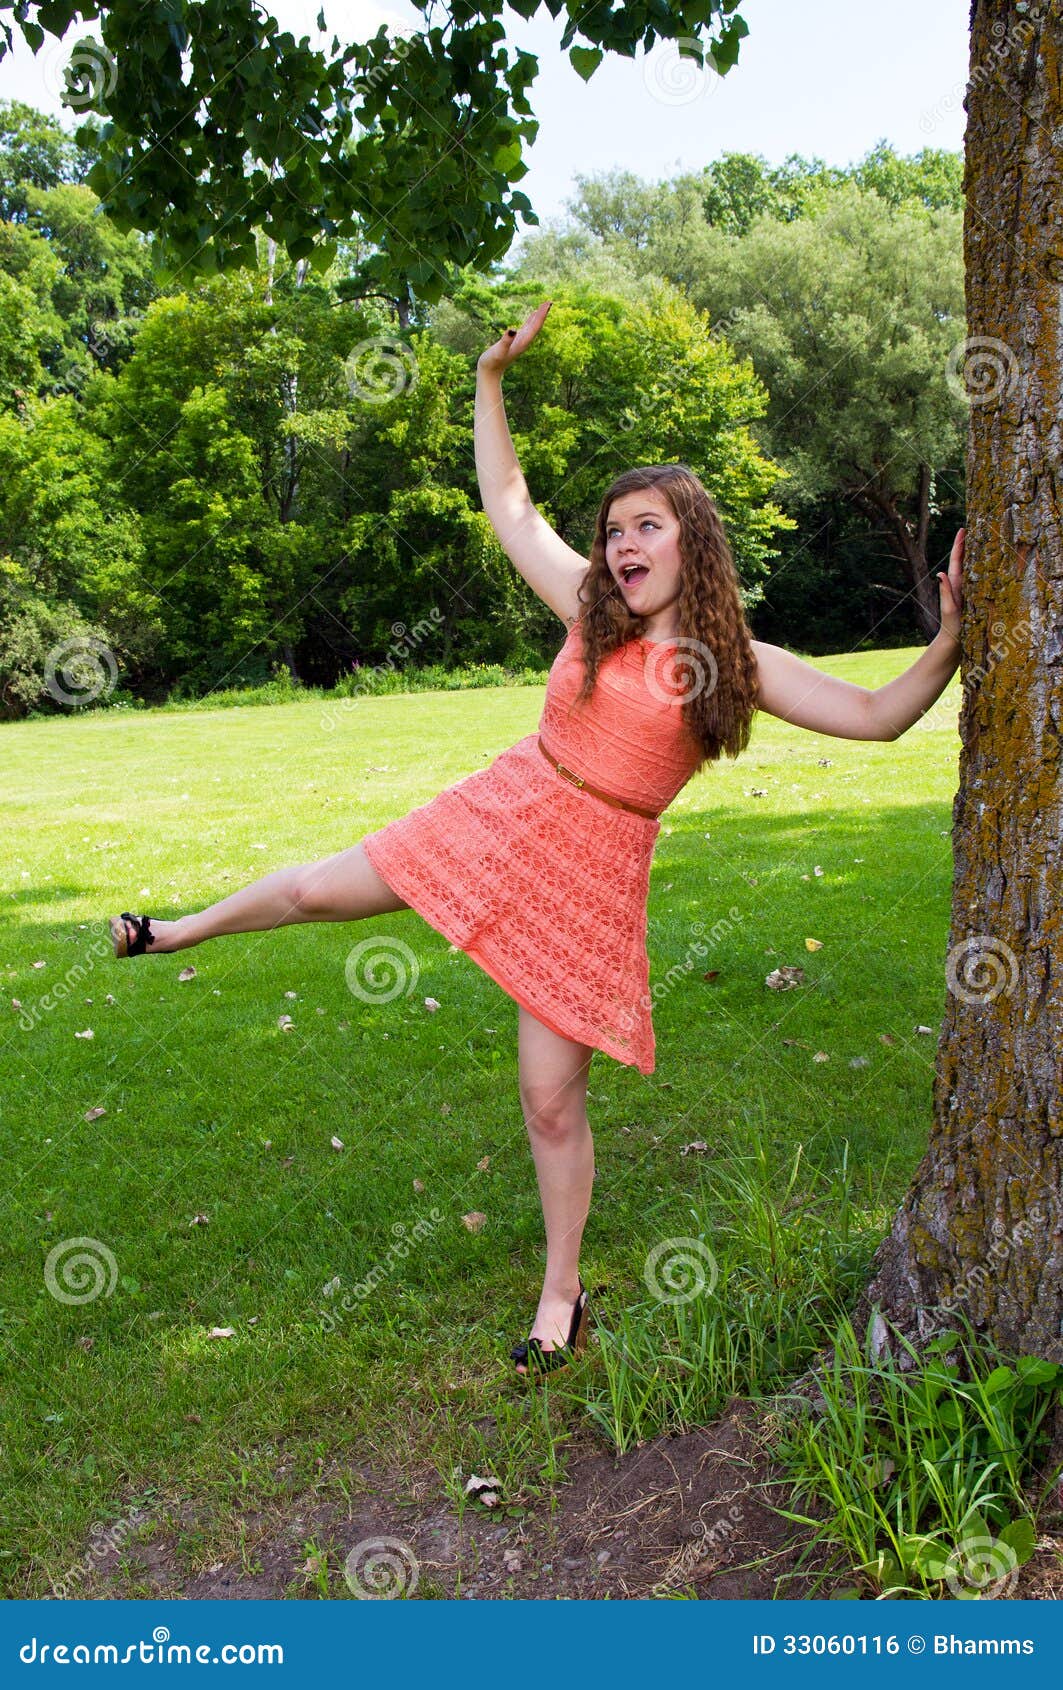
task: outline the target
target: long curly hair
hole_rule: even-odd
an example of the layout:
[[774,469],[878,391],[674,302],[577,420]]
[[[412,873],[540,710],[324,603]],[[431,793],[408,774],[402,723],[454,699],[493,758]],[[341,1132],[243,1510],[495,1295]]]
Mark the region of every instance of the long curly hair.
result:
[[688,686],[679,685],[684,721],[704,750],[698,768],[726,753],[733,758],[748,746],[757,697],[757,666],[740,594],[738,574],[717,508],[697,475],[683,463],[632,468],[619,476],[607,489],[597,515],[589,566],[576,595],[585,609],[582,617],[584,677],[576,703],[590,699],[602,660],[629,640],[645,638],[646,618],[632,614],[606,561],[606,524],[612,501],[631,491],[649,488],[661,491],[681,525],[678,544],[682,565],[677,613],[679,662],[691,676]]

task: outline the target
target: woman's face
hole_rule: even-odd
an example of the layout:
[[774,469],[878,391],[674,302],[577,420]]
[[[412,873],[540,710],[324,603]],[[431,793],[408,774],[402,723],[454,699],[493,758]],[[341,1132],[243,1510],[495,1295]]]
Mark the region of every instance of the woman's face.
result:
[[678,600],[682,561],[679,550],[680,524],[665,496],[653,489],[637,489],[617,497],[609,507],[605,529],[606,561],[633,615],[651,617]]

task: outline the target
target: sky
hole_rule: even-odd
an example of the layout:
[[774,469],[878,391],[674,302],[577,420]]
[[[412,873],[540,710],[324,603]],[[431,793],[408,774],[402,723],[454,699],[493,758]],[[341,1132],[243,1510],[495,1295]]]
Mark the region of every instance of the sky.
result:
[[[540,70],[529,97],[541,128],[525,157],[530,169],[520,184],[544,224],[563,217],[576,177],[620,168],[655,181],[698,168],[728,151],[756,152],[775,164],[794,151],[838,166],[855,162],[883,138],[905,155],[929,146],[961,151],[966,115],[961,106],[968,68],[969,0],[814,0],[743,0],[739,8],[749,27],[737,64],[724,78],[703,72],[662,44],[632,60],[610,55],[584,84],[558,47],[562,26],[545,10],[529,23],[508,10],[503,15],[508,41],[539,56]],[[327,46],[335,32],[354,41],[375,33],[382,22],[409,32],[422,16],[400,0],[381,7],[370,0],[284,0],[268,8],[283,28]],[[17,99],[60,116],[63,67],[73,42],[93,28],[76,24],[61,43],[49,37],[36,58],[18,35],[14,52],[0,63],[0,99]],[[315,22],[322,5],[329,29],[321,36]],[[71,129],[81,117],[67,111]]]

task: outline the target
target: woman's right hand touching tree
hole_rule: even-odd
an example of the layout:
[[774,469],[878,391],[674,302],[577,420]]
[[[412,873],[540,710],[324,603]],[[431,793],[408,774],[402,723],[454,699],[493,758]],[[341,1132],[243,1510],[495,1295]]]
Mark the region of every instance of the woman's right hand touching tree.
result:
[[537,335],[551,307],[552,301],[544,301],[529,314],[519,329],[508,329],[502,337],[480,355],[477,364],[478,371],[495,373],[501,376],[507,368],[521,356]]

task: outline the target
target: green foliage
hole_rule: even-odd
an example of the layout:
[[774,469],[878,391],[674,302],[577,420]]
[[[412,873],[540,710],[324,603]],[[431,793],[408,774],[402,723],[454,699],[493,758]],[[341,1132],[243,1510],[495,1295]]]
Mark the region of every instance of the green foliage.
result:
[[580,1393],[578,1400],[621,1454],[663,1430],[685,1431],[712,1421],[732,1396],[761,1397],[781,1387],[815,1358],[845,1305],[861,1286],[875,1245],[881,1196],[868,1171],[860,1172],[845,1146],[833,1173],[811,1169],[800,1145],[780,1179],[773,1170],[764,1131],[754,1128],[748,1151],[707,1174],[682,1234],[660,1259],[650,1249],[645,1270],[651,1294],[630,1305],[611,1329],[597,1322],[603,1381]]
[[110,667],[100,665],[100,648],[107,648],[104,630],[87,622],[72,603],[49,604],[36,595],[16,590],[17,570],[12,559],[0,557],[0,716],[17,717],[35,710],[58,711],[93,702],[111,678]]
[[[900,1361],[887,1350],[870,1361],[870,1330],[863,1345],[847,1319],[838,1325],[830,1365],[817,1374],[818,1409],[798,1395],[784,1414],[776,1448],[795,1484],[795,1504],[784,1516],[815,1528],[815,1540],[833,1548],[835,1566],[841,1562],[861,1575],[856,1595],[971,1599],[996,1594],[1033,1551],[1037,1499],[1032,1496],[1050,1440],[1052,1413],[1063,1396],[1063,1367],[1032,1356],[1004,1359],[956,1315],[949,1318],[963,1329],[943,1332],[917,1350],[898,1335]],[[799,1512],[803,1502],[815,1505],[813,1514]]]
[[[256,229],[276,238],[292,260],[310,259],[314,269],[327,269],[342,240],[360,232],[372,248],[357,266],[360,289],[436,302],[453,265],[488,269],[512,244],[518,216],[536,222],[528,197],[512,188],[526,172],[522,151],[538,131],[527,96],[539,65],[533,54],[506,49],[501,4],[452,4],[444,27],[431,25],[432,4],[423,0],[424,28],[405,36],[390,35],[383,25],[370,40],[345,45],[336,37],[326,54],[285,31],[252,0],[48,0],[0,0],[0,12],[13,11],[23,37],[37,53],[48,35],[62,37],[73,20],[99,20],[100,41],[74,41],[66,97],[74,109],[107,117],[77,131],[82,144],[100,149],[87,177],[120,230],[154,230],[156,254],[173,272],[215,274],[254,262]],[[688,0],[677,6],[642,0],[621,7],[546,0],[552,17],[565,16],[560,43],[586,78],[608,50],[630,56],[664,38],[699,43],[722,75],[734,64],[747,29],[732,0]],[[518,14],[530,18],[542,10],[542,0],[520,0]],[[0,27],[10,45],[11,24]]]
[[[540,237],[518,269],[502,280],[451,271],[447,298],[410,324],[358,296],[360,266],[373,249],[357,231],[339,242],[335,264],[320,273],[259,237],[253,267],[158,295],[147,242],[116,230],[88,187],[71,181],[45,119],[6,117],[11,190],[20,196],[20,221],[0,223],[0,393],[0,549],[17,562],[25,590],[106,630],[128,686],[144,697],[269,686],[278,666],[301,683],[325,687],[404,642],[403,667],[539,667],[556,645],[556,621],[507,562],[480,507],[471,447],[474,361],[483,347],[548,292],[555,300],[548,333],[506,377],[507,413],[533,497],[566,540],[585,556],[597,503],[609,478],[636,462],[688,461],[704,479],[722,510],[757,633],[811,652],[912,637],[907,610],[884,632],[883,612],[910,599],[910,583],[846,492],[855,484],[838,442],[891,466],[879,489],[903,514],[922,449],[944,459],[930,487],[931,539],[946,546],[963,494],[954,452],[963,416],[941,380],[942,345],[958,328],[959,242],[956,220],[917,201],[947,169],[880,150],[861,164],[865,189],[795,157],[784,170],[734,153],[658,192],[630,177],[584,182],[581,210],[568,233]],[[711,194],[725,195],[737,236],[706,221]],[[791,296],[767,276],[781,262],[798,289]]]
[[28,209],[28,194],[31,189],[51,189],[62,183],[82,181],[93,161],[95,147],[81,145],[54,119],[21,102],[0,100],[0,221],[25,221]]

